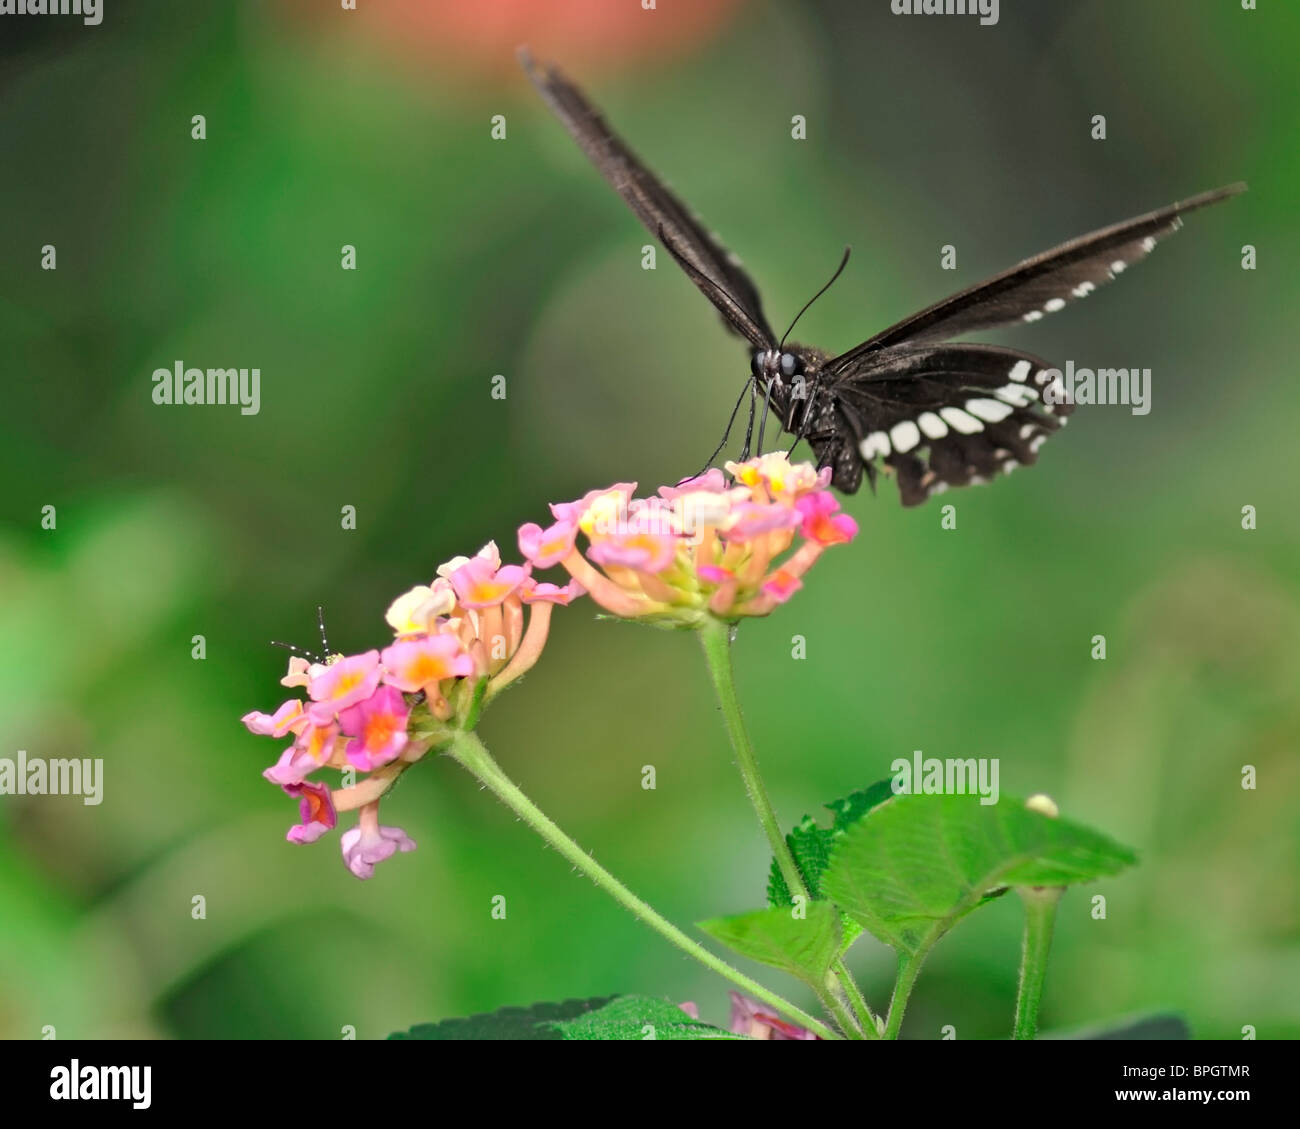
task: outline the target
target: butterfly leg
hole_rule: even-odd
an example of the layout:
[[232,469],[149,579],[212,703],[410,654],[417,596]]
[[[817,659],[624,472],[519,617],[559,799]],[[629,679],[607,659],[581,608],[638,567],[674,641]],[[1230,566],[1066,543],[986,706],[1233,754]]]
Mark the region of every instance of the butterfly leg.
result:
[[755,422],[757,390],[756,381],[750,380],[750,402],[749,415],[745,440],[740,458],[742,462],[748,459],[750,455]]
[[[792,458],[795,450],[802,439],[811,438],[807,430],[813,418],[815,405],[821,380],[821,369],[814,374],[812,389],[803,397],[804,407],[803,413],[795,440],[786,456]],[[793,421],[796,398],[792,396],[785,429],[788,433],[793,431]]]
[[743,388],[734,406],[721,440],[702,468],[693,475],[681,480],[678,485],[699,477],[711,467],[714,460],[727,444],[733,426],[746,393],[753,381],[752,377]]
[[771,402],[770,397],[772,383],[770,379],[764,392],[764,403],[758,431],[757,444],[757,454],[761,456],[763,451],[765,427]]

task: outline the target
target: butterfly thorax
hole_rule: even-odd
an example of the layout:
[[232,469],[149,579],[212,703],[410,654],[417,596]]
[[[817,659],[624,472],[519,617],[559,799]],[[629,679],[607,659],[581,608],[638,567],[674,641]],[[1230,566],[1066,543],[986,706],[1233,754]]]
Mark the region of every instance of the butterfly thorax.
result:
[[791,343],[784,347],[756,351],[751,358],[751,371],[761,391],[768,399],[769,409],[785,431],[805,438],[815,453],[819,465],[832,467],[834,487],[846,493],[856,492],[864,475],[855,442],[859,439],[852,421],[841,411],[829,382],[818,379],[828,355],[812,347]]

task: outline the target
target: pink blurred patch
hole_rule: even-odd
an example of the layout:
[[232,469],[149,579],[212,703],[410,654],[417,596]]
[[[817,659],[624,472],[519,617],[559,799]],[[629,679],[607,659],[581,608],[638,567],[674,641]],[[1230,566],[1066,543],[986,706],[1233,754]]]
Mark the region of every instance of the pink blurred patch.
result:
[[638,0],[370,0],[361,0],[356,11],[342,11],[337,0],[323,6],[319,0],[280,0],[299,25],[339,35],[368,35],[384,50],[423,66],[471,68],[480,72],[517,72],[514,53],[519,44],[528,44],[540,58],[553,57],[583,77],[622,70],[628,62],[678,57],[707,42],[736,15],[747,0],[657,0],[656,9],[644,10]]

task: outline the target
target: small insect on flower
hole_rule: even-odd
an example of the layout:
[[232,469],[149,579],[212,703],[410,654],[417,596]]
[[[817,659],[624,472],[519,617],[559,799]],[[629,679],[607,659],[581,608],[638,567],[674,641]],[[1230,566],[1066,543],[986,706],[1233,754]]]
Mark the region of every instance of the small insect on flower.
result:
[[[376,862],[414,849],[415,843],[398,828],[378,825],[378,801],[402,772],[450,739],[456,729],[471,728],[485,705],[533,666],[544,647],[553,606],[564,606],[585,593],[577,581],[561,586],[534,581],[530,565],[503,565],[495,543],[489,542],[473,557],[456,557],[440,566],[432,582],[412,588],[392,602],[385,617],[394,637],[387,647],[349,655],[331,651],[319,607],[320,655],[288,643],[274,643],[292,652],[282,686],[305,689],[307,698],[290,698],[270,713],[250,712],[241,719],[250,732],[293,741],[262,775],[299,803],[301,819],[285,836],[292,843],[310,843],[337,826],[338,813],[360,810],[360,824],[342,837],[343,860],[358,878],[370,878]],[[352,785],[335,789],[308,778],[323,769],[358,770],[369,775]]]
[[322,648],[321,653],[317,655],[295,645],[275,640],[271,640],[271,645],[286,649],[296,656],[301,656],[309,661],[311,665],[322,666],[332,665],[344,657],[341,653],[332,652],[328,643],[323,617],[323,607],[318,605],[318,625]]

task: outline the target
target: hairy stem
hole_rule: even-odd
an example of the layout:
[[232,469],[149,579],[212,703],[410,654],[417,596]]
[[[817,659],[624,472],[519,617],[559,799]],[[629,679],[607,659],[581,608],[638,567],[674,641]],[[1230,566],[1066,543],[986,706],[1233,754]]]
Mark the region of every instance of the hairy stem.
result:
[[454,737],[447,751],[563,857],[640,920],[681,950],[733,983],[747,994],[767,1004],[787,1018],[826,1039],[839,1038],[836,1034],[814,1017],[734,968],[693,940],[635,895],[564,833],[506,776],[474,733],[462,731]]
[[1065,887],[1017,887],[1026,911],[1019,984],[1012,1038],[1016,1040],[1031,1040],[1035,1037],[1048,957],[1053,934],[1057,906]]
[[[735,685],[731,649],[735,626],[706,616],[697,629],[711,678],[745,788],[791,896],[811,900],[806,884],[791,852],[761,776],[756,755],[743,718]],[[837,1001],[834,1008],[823,998],[823,1002],[841,1024],[848,1018],[846,1033],[854,1037],[877,1038],[877,1029],[873,1018],[861,1021],[862,1012],[871,1017],[870,1011],[842,961],[837,961],[832,969],[857,1017],[853,1018]]]

